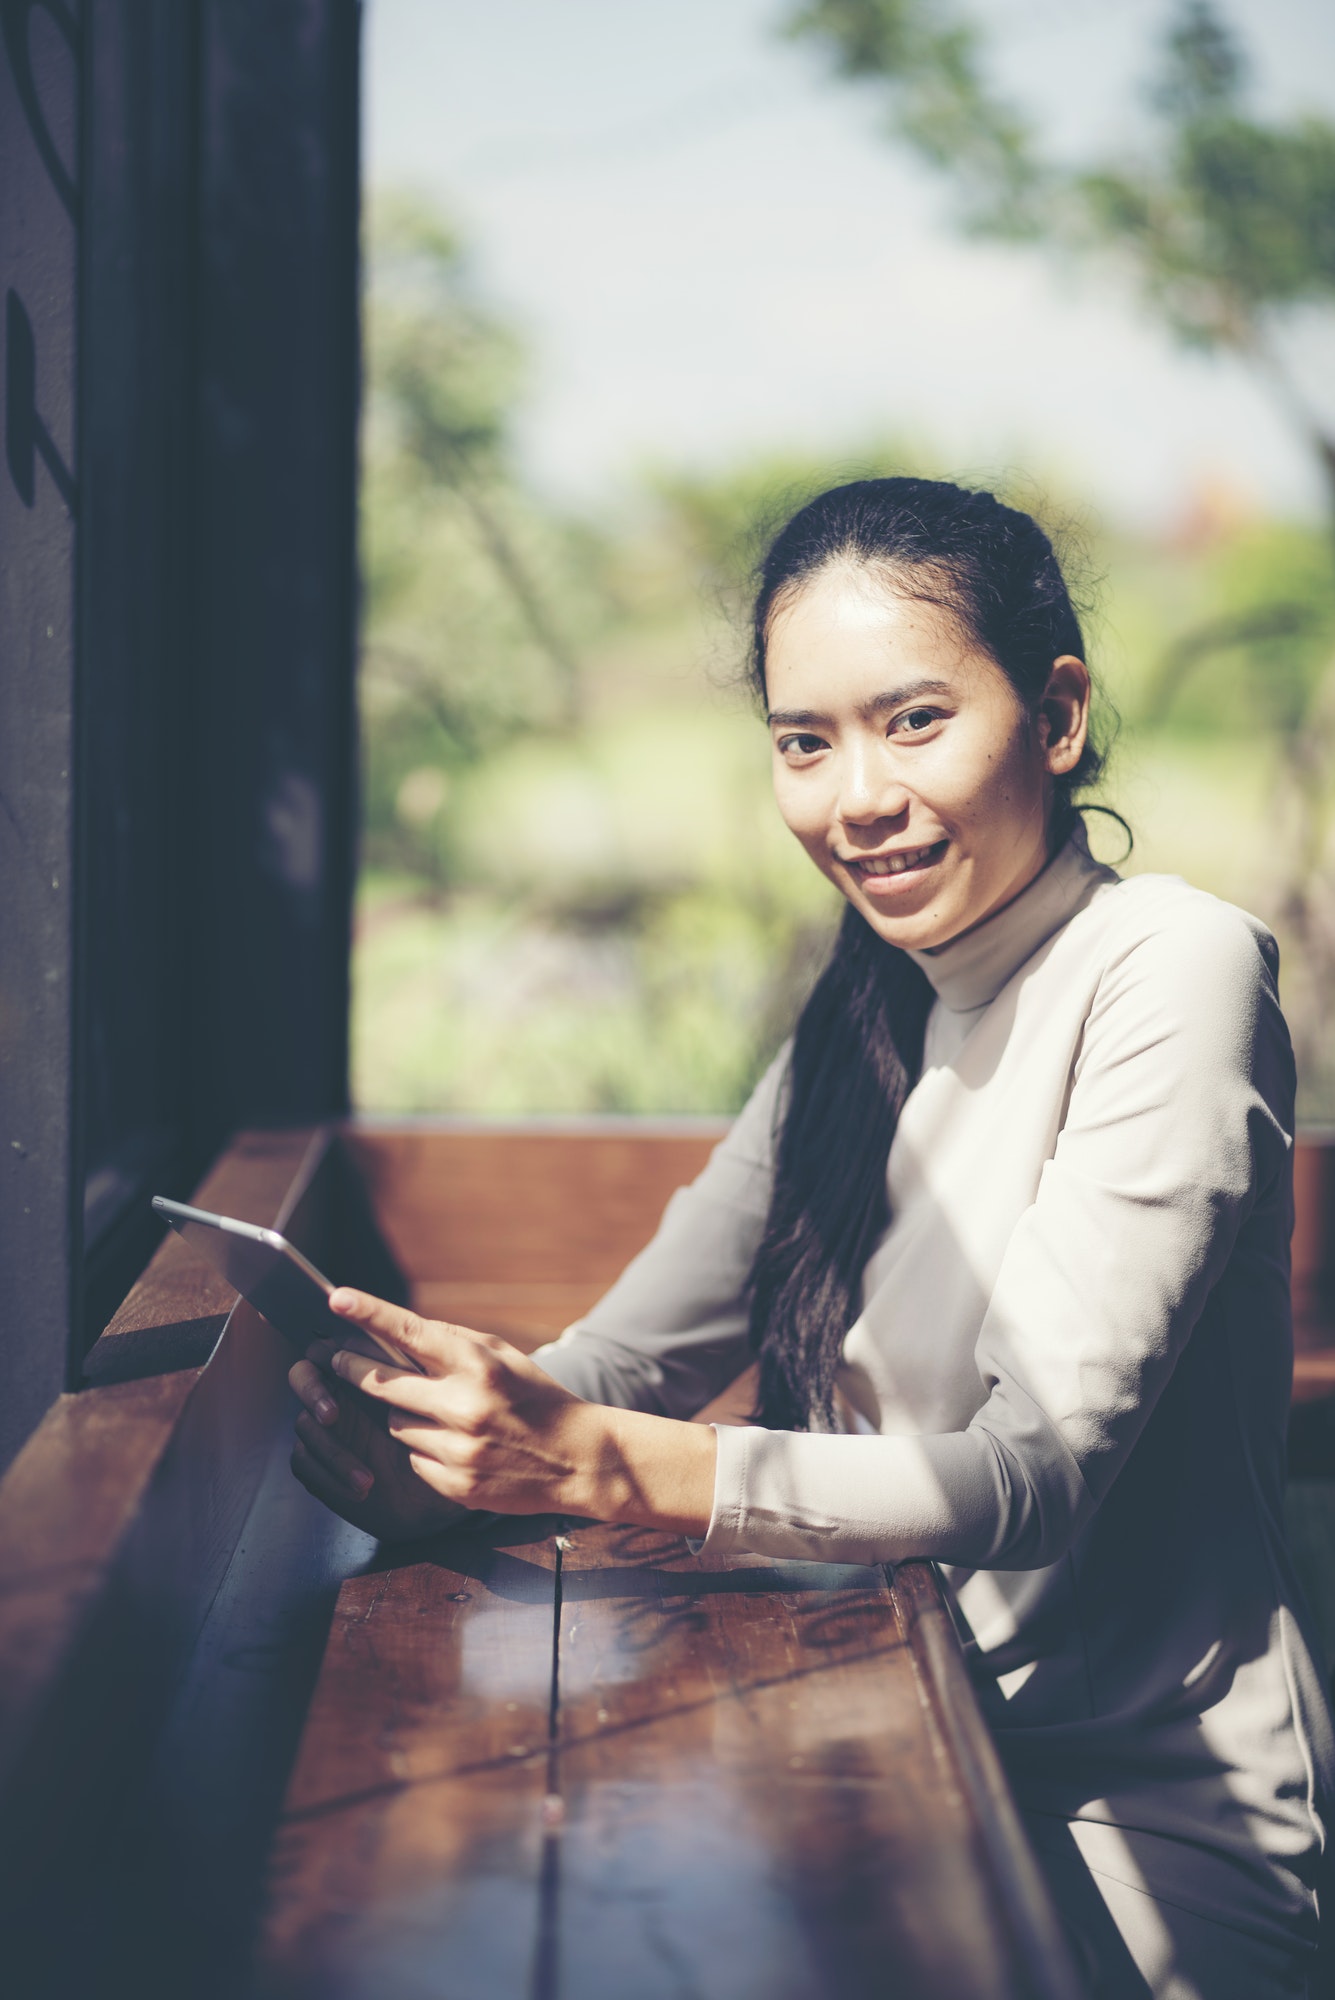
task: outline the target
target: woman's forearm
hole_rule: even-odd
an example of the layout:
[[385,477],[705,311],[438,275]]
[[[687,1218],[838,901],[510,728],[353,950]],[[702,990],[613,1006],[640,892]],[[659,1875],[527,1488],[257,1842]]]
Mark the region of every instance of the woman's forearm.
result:
[[706,1535],[712,1511],[717,1444],[712,1427],[589,1403],[574,1405],[565,1415],[571,1431],[566,1448],[571,1467],[557,1497],[561,1510],[594,1519],[621,1522],[699,1537]]

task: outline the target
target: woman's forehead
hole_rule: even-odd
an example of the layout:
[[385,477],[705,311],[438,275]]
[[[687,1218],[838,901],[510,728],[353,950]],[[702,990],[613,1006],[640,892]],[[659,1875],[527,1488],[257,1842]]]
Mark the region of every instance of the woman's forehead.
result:
[[906,670],[929,671],[936,678],[964,684],[981,671],[999,671],[947,607],[910,594],[859,564],[824,570],[778,604],[771,621],[766,650],[766,682],[771,707],[778,705],[778,683],[816,683],[832,695],[839,683],[853,684],[890,675],[901,679]]

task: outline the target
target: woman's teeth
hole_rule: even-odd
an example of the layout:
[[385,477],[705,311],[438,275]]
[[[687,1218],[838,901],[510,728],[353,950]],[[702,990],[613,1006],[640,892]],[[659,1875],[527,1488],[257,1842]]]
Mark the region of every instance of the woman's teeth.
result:
[[937,855],[945,843],[939,842],[929,845],[884,856],[859,859],[854,864],[861,873],[873,875],[895,875],[928,862]]

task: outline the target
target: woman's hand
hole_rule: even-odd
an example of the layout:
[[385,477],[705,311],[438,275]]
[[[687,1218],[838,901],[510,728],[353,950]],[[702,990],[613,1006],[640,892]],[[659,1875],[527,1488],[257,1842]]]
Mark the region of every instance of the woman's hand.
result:
[[466,1509],[443,1497],[414,1473],[405,1447],[389,1435],[377,1411],[326,1372],[336,1343],[316,1342],[289,1372],[289,1382],[304,1407],[296,1422],[296,1441],[291,1458],[292,1472],[315,1497],[353,1525],[383,1541],[422,1538],[467,1517]]
[[389,1438],[406,1449],[411,1470],[436,1496],[467,1508],[514,1514],[561,1512],[703,1535],[712,1509],[715,1439],[712,1430],[582,1401],[565,1390],[518,1350],[494,1336],[422,1319],[405,1309],[344,1287],[331,1295],[329,1309],[355,1327],[387,1338],[425,1371],[419,1375],[346,1347],[334,1353],[329,1366],[338,1377],[389,1408]]

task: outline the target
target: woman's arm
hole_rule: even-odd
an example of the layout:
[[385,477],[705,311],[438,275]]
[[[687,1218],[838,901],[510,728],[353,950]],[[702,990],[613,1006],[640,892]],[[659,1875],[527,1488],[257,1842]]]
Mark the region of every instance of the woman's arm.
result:
[[[469,1506],[446,1495],[414,1468],[404,1441],[374,1421],[364,1396],[328,1373],[337,1344],[325,1342],[318,1350],[319,1368],[310,1359],[297,1364],[290,1377],[305,1406],[297,1421],[291,1469],[313,1495],[356,1526],[384,1541],[422,1538],[468,1517]],[[694,1494],[690,1513],[683,1511],[678,1485],[690,1450],[700,1470],[707,1459],[711,1494],[715,1451],[709,1425],[742,1426],[753,1423],[759,1375],[754,1362],[688,1421],[692,1427],[705,1427],[708,1449],[680,1443],[677,1424],[650,1417],[646,1423],[612,1408],[600,1411],[610,1435],[578,1458],[613,1466],[654,1509],[654,1519],[702,1536],[709,1517],[704,1487]],[[609,1493],[574,1511],[605,1518],[621,1501]]]
[[424,1374],[410,1373],[352,1350],[335,1351],[330,1366],[341,1379],[389,1408],[388,1434],[407,1451],[410,1469],[434,1494],[461,1507],[516,1515],[559,1512],[703,1536],[710,1520],[714,1481],[715,1437],[712,1428],[582,1401],[562,1387],[526,1356],[496,1337],[420,1318],[406,1309],[343,1287],[330,1297],[330,1310],[367,1332],[385,1335],[422,1365]]
[[750,1361],[745,1286],[766,1221],[772,1187],[774,1142],[790,1053],[785,1045],[695,1182],[672,1195],[655,1236],[598,1303],[555,1342],[537,1350],[532,1359],[556,1380],[587,1401],[689,1419],[737,1377]]

